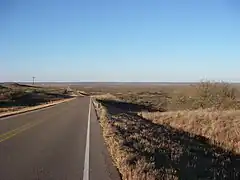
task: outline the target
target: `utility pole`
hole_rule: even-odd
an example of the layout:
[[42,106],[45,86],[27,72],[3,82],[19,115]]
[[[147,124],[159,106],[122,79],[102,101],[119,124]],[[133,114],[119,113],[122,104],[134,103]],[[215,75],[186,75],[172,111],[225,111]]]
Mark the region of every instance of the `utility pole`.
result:
[[32,76],[33,80],[32,84],[34,85],[34,81],[36,77],[33,76],[33,78]]

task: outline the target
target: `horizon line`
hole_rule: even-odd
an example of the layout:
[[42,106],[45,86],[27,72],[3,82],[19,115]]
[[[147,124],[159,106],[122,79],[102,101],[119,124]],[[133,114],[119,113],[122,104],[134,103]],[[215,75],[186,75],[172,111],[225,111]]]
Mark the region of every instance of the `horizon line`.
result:
[[[122,84],[126,83],[145,84],[153,83],[158,84],[182,84],[197,83],[206,82],[229,83],[240,83],[240,81],[232,81],[214,80],[201,80],[197,81],[35,81],[34,84],[42,84],[46,83],[47,84],[51,83],[55,84],[64,83],[70,83],[75,84],[82,83],[86,84],[84,83],[122,83]],[[11,83],[18,83],[27,84],[31,83],[32,85],[32,81],[2,81],[0,84]]]

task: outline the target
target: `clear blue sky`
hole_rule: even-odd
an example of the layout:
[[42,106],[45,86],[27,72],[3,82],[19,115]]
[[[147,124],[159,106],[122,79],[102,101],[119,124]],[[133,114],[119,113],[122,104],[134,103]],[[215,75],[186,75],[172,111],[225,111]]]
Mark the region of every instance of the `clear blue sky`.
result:
[[240,81],[240,0],[115,0],[64,0],[0,0],[0,81],[31,81],[32,75],[36,76],[38,81],[197,81],[203,79]]

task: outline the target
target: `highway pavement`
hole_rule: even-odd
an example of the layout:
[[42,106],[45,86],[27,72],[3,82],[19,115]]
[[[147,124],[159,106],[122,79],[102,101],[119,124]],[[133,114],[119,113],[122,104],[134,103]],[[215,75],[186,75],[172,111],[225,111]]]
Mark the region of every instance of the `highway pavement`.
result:
[[117,170],[113,165],[104,143],[100,128],[93,106],[89,97],[77,97],[76,99],[47,108],[22,114],[4,118],[0,118],[0,180],[88,180],[121,180]]

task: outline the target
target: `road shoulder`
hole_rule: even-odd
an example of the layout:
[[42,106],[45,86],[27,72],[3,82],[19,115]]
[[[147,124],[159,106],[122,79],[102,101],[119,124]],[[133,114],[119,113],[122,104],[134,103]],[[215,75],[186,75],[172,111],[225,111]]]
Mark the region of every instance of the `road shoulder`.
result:
[[108,151],[104,141],[100,125],[97,119],[97,118],[94,106],[92,106],[91,114],[90,127],[91,125],[90,142],[90,179],[94,180],[95,179],[116,180],[121,180],[120,174],[117,169],[114,165]]

